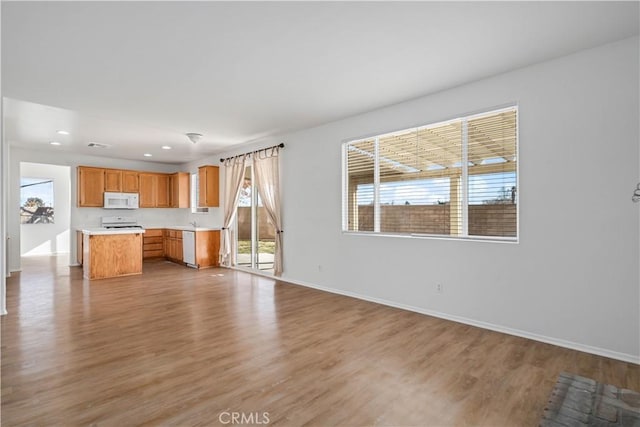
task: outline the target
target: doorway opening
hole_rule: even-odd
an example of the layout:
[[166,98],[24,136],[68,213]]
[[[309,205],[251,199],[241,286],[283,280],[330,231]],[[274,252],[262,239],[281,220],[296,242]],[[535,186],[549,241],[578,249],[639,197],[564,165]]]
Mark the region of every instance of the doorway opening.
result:
[[70,167],[48,164],[20,162],[20,257],[70,254],[70,213],[71,209],[70,176]]

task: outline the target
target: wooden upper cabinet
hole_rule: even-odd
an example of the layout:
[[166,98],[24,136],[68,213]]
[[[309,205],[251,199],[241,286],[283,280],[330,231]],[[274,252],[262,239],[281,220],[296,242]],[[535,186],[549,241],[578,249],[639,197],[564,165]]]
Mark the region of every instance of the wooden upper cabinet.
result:
[[104,169],[104,192],[122,192],[122,185],[123,171],[119,170],[111,169]]
[[139,173],[135,171],[123,170],[122,173],[122,191],[128,193],[139,193]]
[[156,207],[157,193],[157,175],[152,173],[139,173],[139,206],[142,208],[149,208]]
[[105,170],[101,168],[86,167],[80,166],[77,168],[78,174],[77,180],[78,184],[78,198],[77,203],[79,207],[103,207],[104,203],[105,175]]
[[170,197],[169,174],[156,174],[156,207],[170,207]]
[[198,207],[219,207],[219,169],[217,166],[207,165],[198,168],[199,178],[199,198]]
[[179,172],[171,175],[169,180],[170,192],[170,207],[175,208],[190,208],[190,174],[188,173]]
[[170,175],[157,173],[139,173],[139,195],[139,205],[141,208],[170,207],[170,196],[169,179]]
[[114,169],[104,169],[104,192],[114,192],[139,193],[139,173],[135,171]]
[[104,192],[139,193],[139,208],[166,208],[170,207],[185,208],[190,207],[190,174],[185,172],[171,174],[125,170],[79,166],[77,179],[78,187],[77,206],[82,207],[103,207],[104,201]]

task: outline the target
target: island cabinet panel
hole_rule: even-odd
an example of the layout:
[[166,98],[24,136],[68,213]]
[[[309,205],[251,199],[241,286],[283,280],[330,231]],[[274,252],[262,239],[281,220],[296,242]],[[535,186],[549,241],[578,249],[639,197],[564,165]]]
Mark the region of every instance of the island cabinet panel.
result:
[[139,193],[139,173],[135,171],[123,170],[122,173],[122,191],[128,193]]
[[84,277],[92,280],[113,277],[142,274],[142,264],[143,242],[142,233],[114,234],[106,234],[90,235],[85,233],[84,237],[83,252],[84,256],[83,271]]
[[198,168],[198,178],[199,186],[198,190],[199,192],[198,207],[219,207],[219,169],[217,166],[207,165]]
[[123,184],[123,173],[121,170],[109,169],[105,169],[104,176],[104,192],[122,192]]
[[201,268],[219,266],[220,231],[214,230],[209,230],[207,231],[196,231],[195,238],[195,242],[196,246],[195,250],[196,258],[196,264]]
[[104,201],[105,175],[105,170],[102,168],[84,167],[80,166],[77,170],[78,193],[77,204],[80,207],[103,207]]
[[146,229],[143,238],[143,259],[156,258],[165,256],[164,245],[163,229]]
[[83,235],[82,231],[78,230],[76,232],[76,258],[77,264],[82,265],[83,263]]

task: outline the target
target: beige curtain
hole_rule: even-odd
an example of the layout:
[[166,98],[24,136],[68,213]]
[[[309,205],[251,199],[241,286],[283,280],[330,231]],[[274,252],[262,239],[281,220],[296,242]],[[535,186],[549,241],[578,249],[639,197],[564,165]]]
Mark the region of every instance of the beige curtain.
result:
[[235,240],[232,233],[233,223],[235,219],[237,207],[239,201],[240,189],[243,181],[247,157],[248,156],[244,155],[228,159],[224,162],[224,199],[225,203],[223,228],[221,234],[221,241],[219,255],[219,261],[221,266],[230,267],[235,264]]
[[255,153],[253,160],[254,173],[257,187],[262,203],[267,213],[269,220],[276,230],[275,239],[274,270],[274,276],[280,276],[283,270],[282,241],[283,242],[280,200],[279,163],[279,148],[275,147],[264,152]]

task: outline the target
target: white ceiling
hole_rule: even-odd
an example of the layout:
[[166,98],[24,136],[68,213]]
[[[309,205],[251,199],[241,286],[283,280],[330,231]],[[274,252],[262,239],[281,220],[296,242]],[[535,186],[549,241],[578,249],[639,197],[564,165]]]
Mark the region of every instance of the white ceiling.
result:
[[[142,152],[152,153],[154,161],[182,163],[266,136],[318,125],[580,50],[639,34],[639,2],[183,2],[2,2],[2,88],[5,99],[5,137],[14,145],[90,153],[87,142],[94,141],[112,145],[99,153],[113,157],[143,160]],[[206,136],[194,147],[183,134],[196,131]],[[61,128],[72,132],[64,138],[54,133]],[[56,138],[64,144],[55,148],[47,143]],[[164,143],[175,147],[169,151],[159,149]]]

